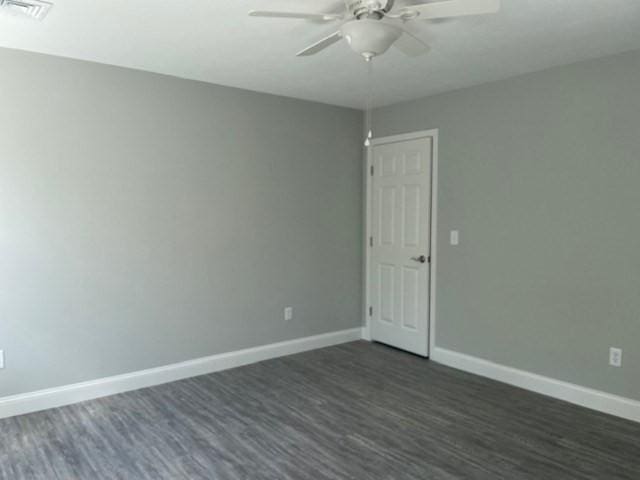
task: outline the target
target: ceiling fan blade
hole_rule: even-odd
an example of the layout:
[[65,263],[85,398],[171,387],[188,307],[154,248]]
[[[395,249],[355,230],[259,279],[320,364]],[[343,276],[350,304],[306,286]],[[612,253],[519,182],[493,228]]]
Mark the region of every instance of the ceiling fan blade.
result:
[[414,57],[428,53],[430,49],[429,45],[414,35],[403,29],[403,33],[392,45],[407,56]]
[[303,19],[326,21],[331,21],[341,19],[342,15],[330,13],[314,13],[294,12],[272,11],[265,11],[251,10],[248,14],[255,17],[278,18]]
[[320,40],[308,47],[297,53],[296,56],[308,56],[313,55],[317,53],[335,43],[341,40],[342,36],[340,31],[337,31],[332,34]]
[[418,14],[418,19],[433,19],[494,13],[500,10],[501,0],[443,0],[424,4],[412,5],[404,8],[400,10],[399,14],[407,16]]

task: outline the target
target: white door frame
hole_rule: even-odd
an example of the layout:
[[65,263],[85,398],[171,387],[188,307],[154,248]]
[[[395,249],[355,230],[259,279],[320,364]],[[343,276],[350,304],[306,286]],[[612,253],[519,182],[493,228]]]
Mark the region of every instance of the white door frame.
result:
[[[421,131],[371,139],[371,147],[382,144],[428,138],[432,138],[431,189],[430,244],[430,253],[431,261],[430,266],[429,319],[428,330],[429,334],[428,357],[432,353],[435,346],[436,320],[436,304],[437,238],[438,158],[438,128]],[[371,235],[371,217],[372,213],[371,200],[372,177],[370,173],[373,162],[371,155],[372,148],[367,148],[366,157],[365,174],[365,237],[364,241],[365,249],[364,289],[363,328],[362,338],[366,340],[371,340],[370,313],[370,264],[371,248],[369,242]]]

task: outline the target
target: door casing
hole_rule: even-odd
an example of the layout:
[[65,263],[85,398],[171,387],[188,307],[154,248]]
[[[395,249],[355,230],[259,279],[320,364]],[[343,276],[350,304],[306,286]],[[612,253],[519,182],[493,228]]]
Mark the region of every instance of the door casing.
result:
[[[400,142],[425,138],[432,138],[432,146],[431,183],[430,250],[431,261],[430,268],[430,282],[429,287],[430,291],[427,356],[431,355],[435,346],[436,324],[436,290],[437,268],[437,220],[438,206],[437,202],[438,194],[437,188],[438,184],[438,128],[421,131],[371,139],[371,147],[388,143]],[[371,305],[370,284],[370,264],[371,248],[369,242],[372,232],[372,183],[371,168],[373,164],[372,149],[367,147],[365,167],[365,236],[364,240],[365,256],[364,281],[363,330],[362,337],[366,340],[371,340],[370,325],[371,318],[369,313]]]

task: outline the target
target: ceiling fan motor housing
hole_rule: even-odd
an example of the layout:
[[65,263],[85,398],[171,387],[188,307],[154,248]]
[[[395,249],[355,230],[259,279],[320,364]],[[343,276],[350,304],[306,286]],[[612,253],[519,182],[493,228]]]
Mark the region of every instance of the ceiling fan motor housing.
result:
[[347,0],[347,9],[356,19],[370,18],[379,19],[383,17],[385,13],[389,12],[393,6],[395,0]]
[[357,53],[368,59],[386,52],[402,33],[400,29],[391,25],[376,20],[368,19],[362,19],[360,20],[353,20],[346,23],[341,27],[342,36],[346,39],[350,47]]

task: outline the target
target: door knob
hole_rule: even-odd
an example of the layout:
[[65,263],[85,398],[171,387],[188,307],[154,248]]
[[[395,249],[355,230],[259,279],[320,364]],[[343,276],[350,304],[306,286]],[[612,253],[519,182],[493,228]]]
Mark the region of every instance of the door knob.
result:
[[422,255],[418,257],[411,257],[411,259],[417,262],[422,263],[426,263],[427,259],[425,255]]

